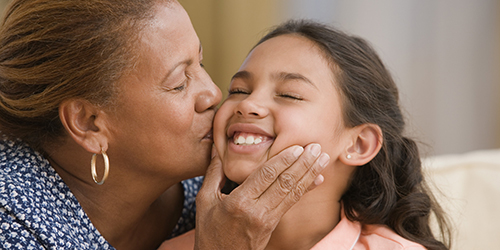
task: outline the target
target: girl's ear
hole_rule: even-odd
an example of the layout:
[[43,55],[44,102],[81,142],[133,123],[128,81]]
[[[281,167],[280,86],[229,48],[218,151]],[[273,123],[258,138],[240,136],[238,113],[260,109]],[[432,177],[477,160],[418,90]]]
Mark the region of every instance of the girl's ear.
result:
[[104,114],[101,109],[83,99],[71,99],[63,102],[59,108],[59,113],[60,119],[67,132],[77,144],[83,147],[88,152],[97,154],[102,152],[100,150],[107,150],[107,138],[104,132],[105,131]]
[[360,166],[364,165],[373,159],[378,153],[382,145],[383,139],[381,130],[379,126],[375,124],[362,124],[352,129],[352,144],[347,148],[345,153],[340,155],[340,159],[344,164],[354,166]]

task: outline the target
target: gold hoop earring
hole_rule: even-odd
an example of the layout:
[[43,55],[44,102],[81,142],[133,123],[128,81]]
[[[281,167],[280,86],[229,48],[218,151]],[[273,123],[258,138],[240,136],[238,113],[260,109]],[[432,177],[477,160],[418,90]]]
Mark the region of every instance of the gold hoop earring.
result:
[[104,161],[104,175],[100,182],[97,180],[96,161],[96,154],[93,154],[91,161],[91,171],[92,177],[94,181],[97,185],[102,185],[108,177],[109,171],[109,159],[105,151],[101,149],[101,153],[103,157]]

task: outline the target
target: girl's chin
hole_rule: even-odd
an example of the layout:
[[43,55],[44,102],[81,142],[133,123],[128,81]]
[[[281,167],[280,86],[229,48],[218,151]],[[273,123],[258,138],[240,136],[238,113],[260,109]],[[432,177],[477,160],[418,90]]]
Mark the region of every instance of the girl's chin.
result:
[[226,175],[227,178],[233,182],[234,182],[239,185],[240,184],[244,182],[248,176],[249,175],[243,175],[245,176],[239,175]]
[[242,171],[242,169],[229,169],[225,167],[224,168],[224,172],[227,178],[232,181],[238,184],[240,184],[244,182],[248,177],[251,173],[251,171]]
[[243,183],[254,171],[258,169],[262,164],[266,160],[252,158],[244,157],[229,157],[227,154],[223,159],[223,169],[225,174],[227,178],[239,184]]

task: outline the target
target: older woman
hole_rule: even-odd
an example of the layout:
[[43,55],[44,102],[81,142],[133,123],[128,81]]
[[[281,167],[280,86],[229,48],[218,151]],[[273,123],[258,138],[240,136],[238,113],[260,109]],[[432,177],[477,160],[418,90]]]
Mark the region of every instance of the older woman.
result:
[[[157,0],[14,0],[7,11],[0,32],[0,243],[3,249],[153,249],[166,239],[194,227],[194,199],[201,184],[201,178],[189,179],[204,174],[211,159],[212,137],[211,132],[215,106],[221,101],[221,94],[201,65],[203,49],[187,15],[177,1]],[[299,199],[323,168],[318,162],[319,147],[301,147],[295,146],[284,151],[266,163],[242,185],[227,196],[219,192],[224,180],[218,159],[214,156],[198,200],[197,231],[197,247],[201,249],[246,249],[264,247],[280,217]]]

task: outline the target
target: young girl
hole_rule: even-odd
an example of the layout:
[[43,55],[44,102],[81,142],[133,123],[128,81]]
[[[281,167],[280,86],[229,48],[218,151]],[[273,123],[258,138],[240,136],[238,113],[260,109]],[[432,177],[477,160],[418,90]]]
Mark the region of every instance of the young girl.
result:
[[[217,112],[214,123],[214,141],[228,179],[240,184],[262,162],[291,145],[305,145],[315,142],[312,146],[319,152],[320,146],[331,158],[323,174],[324,183],[303,196],[300,201],[285,214],[271,236],[266,249],[446,249],[450,246],[435,238],[429,224],[431,213],[436,217],[443,239],[449,239],[449,231],[440,208],[426,188],[421,169],[420,159],[416,143],[403,135],[404,121],[398,102],[398,90],[390,75],[373,49],[362,39],[348,35],[317,23],[306,21],[290,21],[278,27],[265,36],[249,54],[237,73],[233,76],[229,90],[229,96]],[[193,243],[189,234],[183,238],[167,242],[162,247],[175,246],[192,247]],[[290,189],[285,175],[283,179],[283,189]]]

